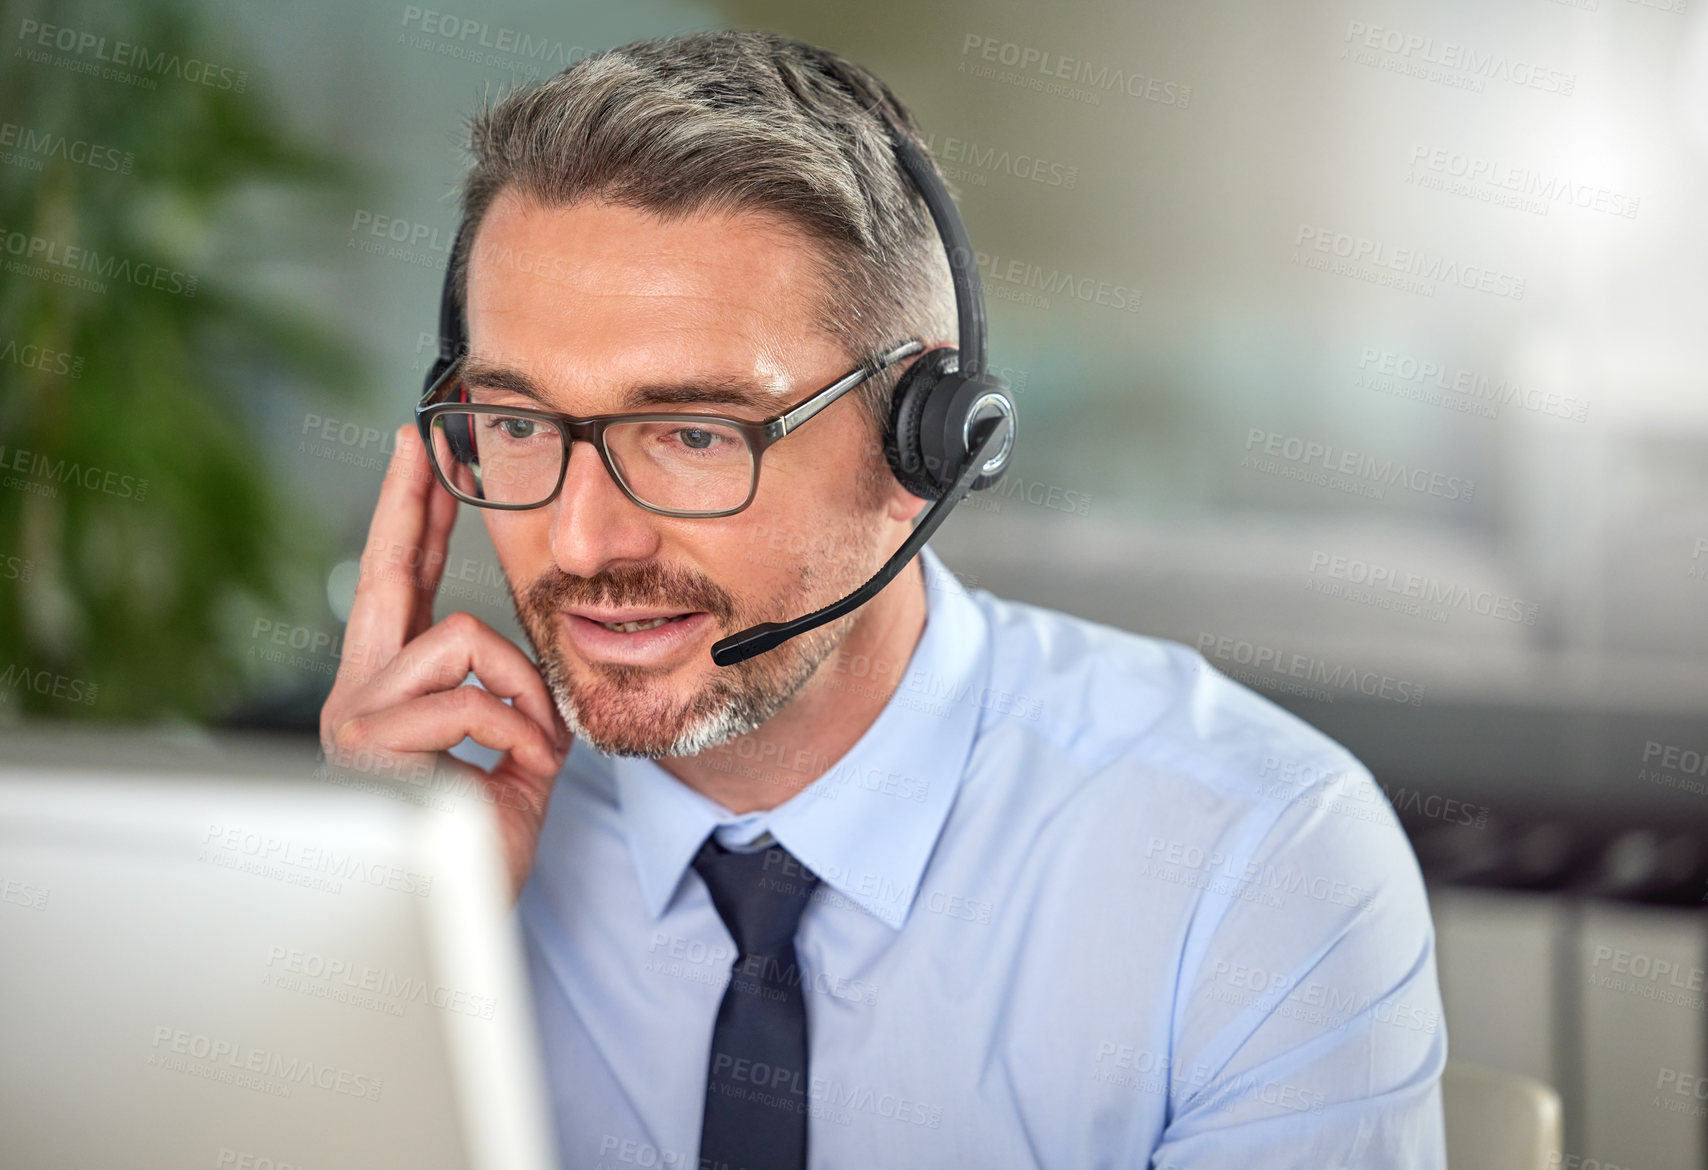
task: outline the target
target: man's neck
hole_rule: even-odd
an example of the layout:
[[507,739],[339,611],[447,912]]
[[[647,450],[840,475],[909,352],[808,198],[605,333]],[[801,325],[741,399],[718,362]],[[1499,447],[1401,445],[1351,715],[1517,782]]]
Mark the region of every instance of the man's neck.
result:
[[739,814],[779,806],[831,768],[877,720],[899,684],[924,629],[926,606],[921,558],[916,556],[876,597],[862,607],[850,633],[783,710],[754,731],[692,757],[667,757],[657,763],[687,786]]

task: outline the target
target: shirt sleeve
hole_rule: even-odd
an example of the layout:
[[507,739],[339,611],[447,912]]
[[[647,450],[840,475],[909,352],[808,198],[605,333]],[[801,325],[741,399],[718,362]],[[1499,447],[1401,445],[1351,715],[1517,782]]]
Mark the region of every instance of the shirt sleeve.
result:
[[1346,756],[1309,786],[1265,786],[1247,822],[1228,834],[1211,859],[1219,878],[1200,904],[1188,932],[1172,1026],[1167,1120],[1150,1164],[1158,1170],[1238,1170],[1446,1169],[1440,1081],[1447,1054],[1431,922],[1422,875],[1398,820],[1366,769]]

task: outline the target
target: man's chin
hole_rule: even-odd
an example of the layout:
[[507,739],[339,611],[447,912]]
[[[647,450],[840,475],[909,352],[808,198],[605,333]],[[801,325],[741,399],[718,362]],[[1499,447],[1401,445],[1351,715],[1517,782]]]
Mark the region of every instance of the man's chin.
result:
[[[765,653],[726,668],[714,665],[698,651],[646,665],[594,660],[584,657],[560,619],[570,601],[563,586],[535,585],[516,611],[534,649],[539,668],[566,723],[575,736],[603,754],[655,758],[697,755],[757,729],[790,703],[854,626],[857,614],[847,614],[798,636]],[[763,612],[809,612],[810,598],[790,597],[755,612],[727,604],[709,606],[720,615],[701,636],[709,641],[763,620]],[[613,592],[618,597],[696,596],[691,586],[667,590],[668,580],[643,591],[638,585]]]
[[728,682],[715,678],[685,687],[676,673],[605,664],[567,669],[548,659],[541,671],[566,724],[577,738],[604,755],[657,759],[698,754],[756,728],[755,713]]

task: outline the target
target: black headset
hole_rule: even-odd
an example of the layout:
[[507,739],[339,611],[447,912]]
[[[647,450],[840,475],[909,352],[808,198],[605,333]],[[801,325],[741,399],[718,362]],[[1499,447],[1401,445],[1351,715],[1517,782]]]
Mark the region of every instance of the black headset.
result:
[[[907,539],[871,579],[840,600],[789,622],[765,622],[719,640],[712,647],[713,662],[727,667],[760,654],[799,634],[844,615],[874,597],[916,554],[967,492],[986,489],[998,483],[1011,459],[1017,415],[1009,387],[986,367],[986,308],[975,256],[955,204],[934,169],[881,105],[871,107],[884,123],[900,164],[924,200],[946,251],[956,299],[959,346],[931,349],[917,358],[896,384],[884,437],[885,458],[899,483],[918,498],[933,501]],[[466,324],[456,296],[454,270],[469,225],[460,225],[446,273],[440,302],[438,356],[426,375],[424,391],[432,388],[467,346]],[[472,459],[470,436],[450,436],[454,455],[461,446]]]

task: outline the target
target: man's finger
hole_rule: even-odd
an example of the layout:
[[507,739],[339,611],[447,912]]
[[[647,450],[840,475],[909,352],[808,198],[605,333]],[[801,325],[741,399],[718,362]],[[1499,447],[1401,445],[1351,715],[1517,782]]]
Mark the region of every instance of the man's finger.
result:
[[345,634],[346,655],[353,649],[370,668],[389,661],[407,640],[413,624],[417,621],[416,604],[419,593],[415,577],[424,569],[423,539],[428,521],[429,491],[438,488],[415,427],[406,425],[397,430],[395,447],[375,508],[361,562],[359,578]]
[[534,721],[549,738],[558,740],[562,724],[539,670],[519,647],[476,617],[461,611],[448,616],[405,646],[369,684],[358,701],[363,709],[379,709],[401,704],[413,698],[463,685],[472,671],[486,690],[499,698],[512,699],[517,709]]
[[[432,624],[433,606],[447,562],[449,537],[460,510],[459,501],[436,482],[428,489],[426,520],[421,544],[422,558],[416,573],[416,619],[409,637],[417,636]],[[424,468],[430,476],[432,469]]]
[[478,687],[465,686],[426,695],[357,718],[334,732],[340,748],[365,749],[393,753],[411,753],[448,750],[469,737],[488,748],[509,753],[516,766],[539,777],[553,777],[561,767],[564,754],[535,721]]

